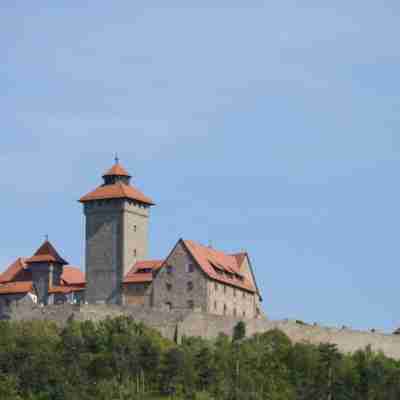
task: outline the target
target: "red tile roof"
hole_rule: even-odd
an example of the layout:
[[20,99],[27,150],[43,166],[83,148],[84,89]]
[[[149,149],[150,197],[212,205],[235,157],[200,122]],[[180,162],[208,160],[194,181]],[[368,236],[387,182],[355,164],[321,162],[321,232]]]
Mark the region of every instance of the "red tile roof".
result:
[[4,283],[12,281],[16,276],[17,274],[23,270],[27,266],[24,259],[23,258],[19,258],[11,264],[0,276],[0,283]]
[[64,265],[69,263],[63,259],[58,253],[49,241],[46,240],[39,249],[35,252],[34,256],[31,257],[25,260],[26,264],[45,262],[62,264]]
[[61,279],[64,283],[64,285],[75,286],[82,286],[86,284],[85,277],[84,273],[78,268],[77,267],[69,266],[64,266],[63,268],[63,272],[61,276]]
[[126,275],[123,281],[124,284],[135,283],[139,283],[152,282],[153,278],[153,272],[141,272],[141,270],[146,270],[150,269],[153,271],[160,269],[163,263],[163,260],[149,260],[145,261],[138,261]]
[[129,173],[126,171],[124,167],[123,167],[118,163],[115,164],[115,165],[104,173],[103,177],[108,176],[122,176],[131,177]]
[[248,256],[246,252],[242,252],[240,253],[232,254],[236,259],[237,263],[240,269],[241,265],[242,267],[243,262],[247,256]]
[[210,278],[223,283],[253,292],[257,292],[257,288],[253,284],[240,270],[240,265],[237,260],[242,258],[237,255],[228,255],[222,252],[212,248],[204,246],[193,241],[184,240],[183,243],[200,267],[206,274]]
[[50,288],[49,289],[48,293],[51,294],[68,294],[74,292],[86,290],[82,287],[78,286],[64,286],[60,285],[62,286],[54,286]]
[[0,295],[5,294],[18,294],[27,293],[32,291],[32,282],[30,281],[26,281],[24,282],[11,282],[4,284],[0,284]]
[[121,182],[117,182],[117,183],[109,185],[105,185],[98,187],[98,188],[82,197],[79,201],[83,203],[86,202],[95,200],[116,199],[121,198],[126,199],[130,199],[135,200],[148,205],[154,205],[152,200],[137,189],[132,186],[125,184]]

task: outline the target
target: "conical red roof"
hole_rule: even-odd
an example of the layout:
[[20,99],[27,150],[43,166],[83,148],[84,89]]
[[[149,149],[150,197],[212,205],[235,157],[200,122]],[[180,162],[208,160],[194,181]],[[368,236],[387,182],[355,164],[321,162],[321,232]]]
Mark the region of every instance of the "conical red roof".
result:
[[64,265],[69,263],[63,259],[48,240],[46,240],[36,252],[33,256],[25,260],[26,264],[47,262],[52,263],[56,263]]
[[122,176],[131,177],[131,175],[127,172],[125,168],[117,162],[115,165],[104,173],[103,177],[108,176]]

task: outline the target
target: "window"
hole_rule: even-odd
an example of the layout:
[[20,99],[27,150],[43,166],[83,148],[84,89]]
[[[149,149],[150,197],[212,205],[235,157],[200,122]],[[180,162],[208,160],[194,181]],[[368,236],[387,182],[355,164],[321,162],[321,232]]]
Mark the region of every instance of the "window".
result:
[[214,301],[214,310],[217,310],[217,301]]
[[193,273],[194,271],[194,264],[192,263],[188,263],[186,266],[186,271],[189,273]]
[[237,312],[236,308],[234,308],[233,313],[234,316],[236,317],[237,316]]
[[246,297],[246,292],[243,291],[242,294],[243,299],[247,298]]
[[173,270],[172,266],[168,265],[166,268],[167,273],[170,274],[171,274]]
[[194,307],[194,301],[192,300],[190,300],[187,302],[188,308],[193,309]]
[[187,291],[192,291],[193,289],[193,282],[189,281],[191,282],[187,282]]
[[227,308],[226,304],[224,304],[223,313],[225,316],[227,313]]
[[236,288],[234,288],[233,291],[233,296],[236,297]]
[[137,225],[134,225],[133,228],[134,232],[137,232]]
[[133,252],[135,257],[137,256],[137,251],[135,248]]
[[165,305],[167,310],[170,311],[172,310],[172,303],[170,302],[166,302]]
[[242,314],[244,318],[245,316],[246,318],[246,312],[244,310]]
[[224,294],[226,294],[227,290],[227,288],[224,284]]
[[216,281],[214,285],[215,287],[215,291],[219,290],[218,289],[218,284]]
[[167,283],[166,286],[167,291],[171,291],[172,289],[172,284],[171,283]]

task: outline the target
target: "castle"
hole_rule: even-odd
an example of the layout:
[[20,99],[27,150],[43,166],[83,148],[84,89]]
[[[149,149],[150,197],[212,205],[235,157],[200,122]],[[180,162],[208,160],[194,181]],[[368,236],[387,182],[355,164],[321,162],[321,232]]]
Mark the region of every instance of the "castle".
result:
[[261,297],[249,256],[246,252],[228,254],[190,240],[179,240],[166,258],[162,260],[148,260],[148,229],[151,207],[156,204],[131,184],[131,176],[116,159],[115,164],[103,174],[103,182],[99,187],[80,198],[84,211],[86,226],[85,275],[77,268],[69,265],[47,239],[30,258],[19,257],[0,276],[0,310],[23,303],[46,305],[68,303],[130,305],[169,311],[176,310],[196,310],[204,313],[250,319],[264,317],[261,308]]
[[261,309],[261,297],[249,256],[246,252],[228,254],[192,241],[180,239],[164,260],[148,260],[148,227],[151,207],[156,204],[131,184],[131,177],[116,159],[115,165],[103,175],[103,184],[80,199],[86,218],[86,276],[79,268],[69,265],[47,239],[31,258],[18,257],[0,276],[0,319],[7,318],[14,320],[51,320],[62,325],[71,320],[96,320],[125,315],[156,329],[165,337],[179,342],[184,336],[199,336],[212,339],[221,333],[230,335],[239,320],[246,320],[247,335],[279,329],[286,333],[293,342],[326,343],[336,344],[342,352],[353,352],[368,346],[375,351],[382,351],[385,355],[400,360],[400,335],[390,335],[377,332],[362,332],[344,328],[327,328],[288,320],[272,321],[267,319]]

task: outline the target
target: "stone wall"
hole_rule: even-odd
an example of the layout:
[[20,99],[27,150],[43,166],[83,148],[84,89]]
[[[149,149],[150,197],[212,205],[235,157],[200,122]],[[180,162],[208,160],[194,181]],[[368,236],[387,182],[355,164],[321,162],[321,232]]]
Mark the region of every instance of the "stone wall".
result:
[[84,207],[86,219],[86,266],[87,288],[87,302],[92,303],[104,302],[115,304],[121,303],[121,284],[123,277],[132,268],[136,261],[146,259],[148,243],[148,229],[149,207],[133,201],[115,199],[87,202]]
[[[168,257],[166,261],[166,266],[157,272],[153,280],[153,305],[157,308],[169,308],[168,303],[174,309],[182,309],[189,308],[192,303],[194,309],[200,309],[205,312],[208,311],[207,304],[207,284],[208,280],[204,273],[196,266],[184,246],[180,241]],[[193,269],[189,270],[190,264]]]
[[148,233],[149,211],[149,207],[129,200],[123,203],[122,223],[123,227],[122,247],[123,275],[125,276],[133,266],[137,260],[145,260],[148,256]]
[[255,294],[214,281],[208,281],[208,309],[210,313],[220,315],[235,316],[239,318],[253,318],[257,316],[256,296]]
[[152,303],[152,285],[149,283],[132,283],[123,285],[123,305],[133,305],[137,306],[139,305],[143,306],[150,307]]
[[89,303],[105,302],[110,303],[120,303],[120,283],[122,279],[122,265],[120,246],[121,229],[122,229],[120,204],[119,200],[111,200],[109,201],[96,201],[85,204],[86,226],[86,279],[87,283],[86,292],[86,298]]
[[[183,336],[199,336],[210,339],[215,339],[220,332],[232,336],[233,329],[239,320],[231,316],[219,316],[185,309],[168,311],[145,307],[106,305],[85,305],[81,306],[65,304],[58,306],[50,306],[42,307],[35,305],[24,304],[12,309],[5,318],[16,320],[52,320],[61,325],[65,324],[69,319],[98,321],[108,317],[116,317],[122,315],[128,316],[160,331],[163,336],[172,340],[181,340]],[[314,344],[325,343],[332,343],[337,345],[339,350],[346,353],[352,352],[370,346],[375,351],[382,351],[386,356],[400,360],[400,335],[393,335],[358,331],[346,329],[329,328],[300,324],[293,321],[269,321],[265,319],[253,319],[245,319],[248,336],[258,333],[262,333],[274,329],[280,329],[294,342],[306,342]]]

